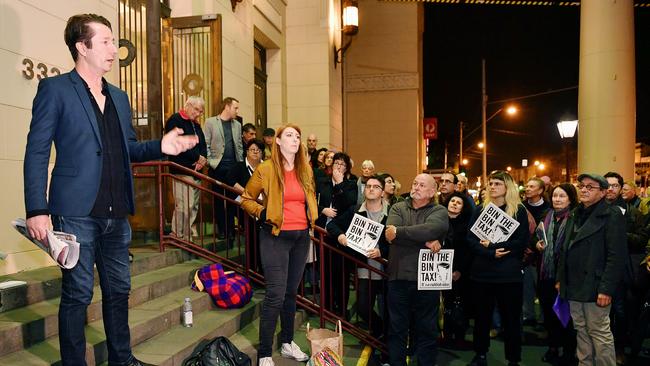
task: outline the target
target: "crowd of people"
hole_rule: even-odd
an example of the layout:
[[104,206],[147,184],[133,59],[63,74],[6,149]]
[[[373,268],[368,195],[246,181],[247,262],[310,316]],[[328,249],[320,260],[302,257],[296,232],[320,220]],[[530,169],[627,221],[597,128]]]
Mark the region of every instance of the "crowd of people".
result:
[[[316,135],[307,136],[307,147],[302,143],[300,127],[293,125],[265,129],[259,142],[255,126],[238,121],[239,102],[234,98],[225,98],[220,113],[199,124],[205,102],[197,97],[189,97],[180,110],[168,119],[162,140],[138,142],[131,121],[128,95],[102,78],[110,70],[117,53],[110,22],[102,16],[81,13],[68,19],[63,37],[76,66],[71,72],[41,80],[34,100],[24,164],[26,223],[31,237],[46,242],[49,227],[75,235],[80,244],[80,259],[73,269],[62,269],[62,294],[58,312],[60,349],[62,364],[85,364],[85,312],[93,297],[94,267],[99,275],[109,363],[134,366],[145,364],[132,355],[128,317],[130,282],[128,252],[131,232],[127,216],[135,211],[131,162],[169,157],[175,164],[173,235],[191,241],[198,202],[198,181],[191,172],[208,168],[208,174],[221,183],[212,188],[227,197],[223,183],[232,187],[243,210],[259,222],[259,256],[267,287],[261,310],[258,353],[260,366],[273,366],[272,343],[279,317],[281,356],[305,362],[309,356],[293,341],[297,291],[311,250],[310,229],[318,225],[328,230],[327,245],[337,250],[324,258],[328,274],[312,278],[312,286],[326,286],[327,299],[320,299],[328,311],[349,320],[350,284],[356,284],[356,311],[374,337],[387,340],[389,365],[404,366],[410,353],[420,365],[436,365],[437,347],[472,347],[475,355],[469,366],[487,365],[491,334],[501,331],[505,342],[505,358],[510,366],[521,362],[523,324],[538,324],[534,298],[539,298],[548,349],[541,361],[558,365],[622,365],[638,356],[650,321],[650,274],[648,198],[637,197],[635,182],[615,172],[579,174],[577,182],[552,185],[548,179],[531,177],[522,193],[507,171],[491,172],[483,195],[475,199],[467,193],[467,178],[449,171],[439,176],[418,173],[406,194],[399,195],[399,183],[370,160],[361,161],[359,178],[352,174],[353,160],[344,152],[319,149]],[[438,251],[453,248],[452,291],[418,291],[417,263],[420,250]],[[355,213],[384,227],[376,245],[364,254],[348,252],[346,232]],[[484,211],[495,206],[519,225],[504,240],[487,240],[470,229]],[[219,230],[228,243],[233,239],[236,212],[222,200],[215,200],[214,210]],[[48,168],[52,143],[58,148],[49,184]],[[474,322],[472,345],[465,340],[471,318]],[[438,321],[442,303],[445,322],[441,330]]]
[[[285,126],[277,131],[266,128],[258,141],[255,126],[237,122],[238,100],[226,97],[220,114],[205,121],[205,138],[199,125],[178,123],[178,118],[191,119],[202,111],[202,101],[190,97],[183,110],[168,120],[171,126],[199,136],[199,143],[192,149],[169,159],[196,171],[207,165],[210,176],[235,188],[245,210],[263,223],[260,235],[261,266],[267,279],[267,297],[260,334],[263,363],[268,366],[270,351],[268,328],[274,327],[277,315],[285,316],[295,309],[295,294],[300,281],[317,290],[321,285],[327,289],[322,304],[330,311],[348,321],[355,312],[373,337],[387,340],[389,355],[383,361],[393,365],[405,365],[407,353],[414,356],[423,364],[435,364],[437,346],[475,350],[475,356],[469,365],[487,365],[490,339],[501,334],[505,344],[505,358],[510,366],[521,362],[523,326],[543,327],[547,334],[547,351],[540,361],[555,365],[620,365],[639,354],[647,323],[637,322],[648,296],[649,273],[646,248],[650,233],[648,202],[636,195],[636,185],[616,173],[579,175],[577,182],[553,185],[547,177],[532,177],[526,182],[517,182],[505,171],[493,171],[479,197],[469,195],[466,176],[447,171],[435,178],[427,173],[416,176],[408,193],[399,195],[399,183],[388,173],[379,174],[372,160],[361,160],[359,177],[351,173],[354,163],[348,153],[319,148],[317,137],[312,133],[303,145],[298,126]],[[417,291],[417,255],[421,249],[454,249],[453,288],[447,291]],[[469,230],[488,205],[493,203],[520,225],[504,242],[492,243]],[[346,232],[355,213],[385,226],[377,246],[363,256],[347,247]],[[328,273],[319,276],[310,243],[296,246],[294,229],[308,230],[313,224],[327,230],[326,243],[336,250],[322,258]],[[218,226],[226,239],[232,240],[231,223],[236,215],[228,205],[217,205]],[[292,332],[283,326],[283,352],[299,360],[306,357],[292,341]],[[172,226],[178,236],[190,234],[195,209],[173,214],[186,219],[185,225]],[[567,302],[571,317],[567,325],[557,316],[558,298]],[[292,242],[285,255],[278,254],[279,242]],[[465,340],[471,318],[474,322],[472,342]],[[192,207],[184,199],[177,200],[176,210]],[[283,220],[300,215],[300,225],[288,224]],[[288,130],[292,138],[291,149],[282,145]],[[439,330],[438,313],[444,314],[444,327]],[[300,166],[298,175],[287,167]],[[273,277],[279,264],[281,276]],[[357,300],[350,308],[350,298]]]

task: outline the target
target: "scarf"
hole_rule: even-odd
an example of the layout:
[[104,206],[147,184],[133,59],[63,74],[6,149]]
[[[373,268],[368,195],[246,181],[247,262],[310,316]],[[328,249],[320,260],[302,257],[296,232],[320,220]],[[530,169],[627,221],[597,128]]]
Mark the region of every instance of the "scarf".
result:
[[552,210],[547,214],[543,221],[546,229],[547,242],[543,254],[540,273],[543,279],[555,279],[556,273],[556,268],[558,261],[561,247],[565,239],[565,228],[570,212],[569,206],[566,208],[558,211]]

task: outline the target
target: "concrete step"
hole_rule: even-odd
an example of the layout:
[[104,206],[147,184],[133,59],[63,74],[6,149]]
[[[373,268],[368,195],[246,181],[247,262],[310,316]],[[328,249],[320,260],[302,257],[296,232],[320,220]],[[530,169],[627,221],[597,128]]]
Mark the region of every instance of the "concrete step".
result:
[[206,311],[194,316],[194,326],[189,329],[180,325],[176,325],[154,337],[134,347],[133,352],[135,357],[144,362],[156,365],[172,366],[179,365],[197,349],[203,341],[208,341],[219,336],[231,337],[259,317],[263,295],[256,292],[250,303],[240,309]]
[[[61,296],[61,269],[57,266],[50,266],[0,277],[0,283],[13,280],[28,282],[25,286],[14,287],[4,290],[0,290],[0,313],[1,313]],[[180,263],[191,258],[180,250],[170,249],[160,254],[157,245],[144,245],[130,248],[135,257],[131,265],[131,275],[135,276],[149,271]],[[99,283],[99,278],[95,273],[95,286]]]
[[[187,287],[169,293],[163,296],[134,307],[129,310],[129,325],[131,333],[131,342],[132,346],[139,344],[174,326],[178,326],[181,322],[181,310],[184,298],[189,297],[192,301],[194,315],[199,315],[207,311],[218,311],[207,294],[194,291]],[[29,364],[40,365],[55,365],[60,363],[59,336],[54,336],[25,349],[0,358],[0,365],[22,365],[22,360],[29,360]],[[86,360],[88,364],[94,364],[106,362],[108,356],[103,321],[98,320],[87,325],[85,330],[86,336]]]
[[[6,355],[34,345],[58,334],[58,306],[60,302],[60,296],[0,314],[0,340],[0,356]],[[129,300],[129,307],[132,308],[163,296],[179,289],[188,288],[196,270],[208,262],[201,260],[192,260],[185,262],[143,273],[132,278],[132,288]],[[87,311],[87,322],[92,323],[102,318],[101,299],[101,290],[98,285],[94,289],[94,295]],[[0,365],[4,364],[0,360]]]

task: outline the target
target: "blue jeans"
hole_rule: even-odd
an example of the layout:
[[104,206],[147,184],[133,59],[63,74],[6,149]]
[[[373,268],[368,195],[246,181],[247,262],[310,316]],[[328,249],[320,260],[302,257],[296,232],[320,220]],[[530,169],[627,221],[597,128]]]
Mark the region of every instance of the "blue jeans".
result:
[[132,360],[128,319],[128,302],[130,287],[130,278],[128,248],[131,238],[131,228],[126,218],[114,219],[107,219],[91,217],[72,217],[52,216],[54,230],[75,234],[80,245],[80,254],[78,264],[70,270],[62,269],[62,293],[59,311],[59,335],[62,361],[63,365],[86,365],[85,358],[86,343],[84,331],[87,307],[91,302],[93,295],[95,263],[99,275],[102,298],[102,306],[104,327],[107,339],[108,357],[109,365],[124,365]]
[[[417,291],[417,281],[392,280],[388,282],[388,290],[387,299],[390,327],[388,340],[389,362],[390,366],[406,366],[407,346],[407,340],[410,326],[415,329],[414,335],[415,341],[417,364],[421,366],[432,366],[436,364],[437,352],[437,324],[440,296],[439,291]],[[410,324],[411,312],[415,315],[414,324]]]
[[281,231],[277,237],[273,235],[264,228],[260,232],[260,247],[262,264],[266,286],[266,292],[260,316],[259,343],[258,358],[271,357],[272,351],[273,336],[276,328],[278,316],[281,324],[280,343],[289,343],[293,340],[297,290],[299,284],[302,279],[308,252],[311,243],[308,229],[303,230]]

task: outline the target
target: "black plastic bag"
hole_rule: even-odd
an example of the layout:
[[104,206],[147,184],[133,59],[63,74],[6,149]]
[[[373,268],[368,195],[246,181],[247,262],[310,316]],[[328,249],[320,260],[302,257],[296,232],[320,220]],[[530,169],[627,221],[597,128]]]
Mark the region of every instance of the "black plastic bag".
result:
[[202,347],[201,347],[199,352],[190,357],[183,362],[183,366],[251,366],[251,361],[250,357],[236,348],[228,338],[222,336],[214,339]]

